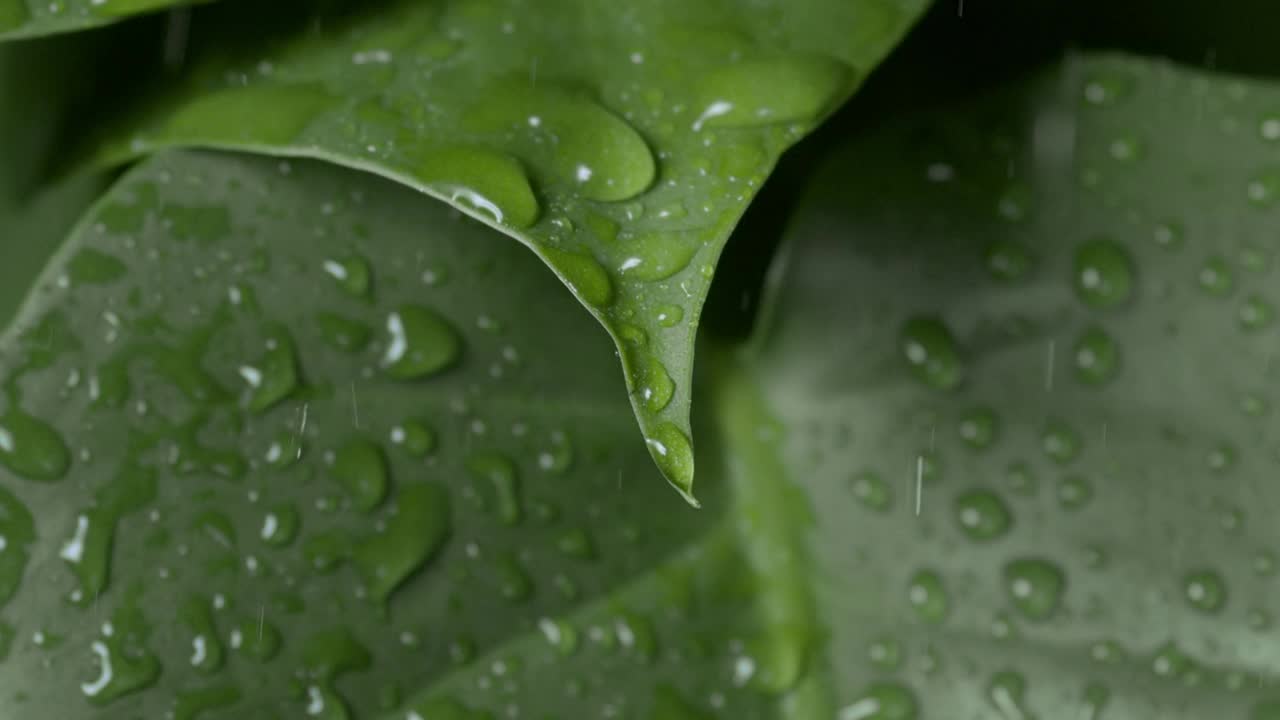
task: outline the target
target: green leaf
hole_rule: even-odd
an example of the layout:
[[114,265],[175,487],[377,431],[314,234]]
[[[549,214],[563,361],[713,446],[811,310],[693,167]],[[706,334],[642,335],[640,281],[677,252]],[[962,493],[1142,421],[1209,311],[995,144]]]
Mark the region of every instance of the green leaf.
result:
[[179,8],[197,2],[207,2],[211,0],[0,0],[0,41],[32,38],[93,28],[113,23],[134,15],[171,8]]
[[784,486],[802,495],[811,517],[799,540],[821,582],[804,584],[827,633],[808,680],[829,698],[823,717],[1275,718],[1277,657],[1270,629],[1276,606],[1275,442],[1277,217],[1280,212],[1280,89],[1273,84],[1188,71],[1164,63],[1101,55],[1080,57],[988,97],[888,122],[832,156],[816,176],[773,277],[771,310],[737,370],[722,370],[720,418],[740,467],[735,487]]
[[634,409],[656,461],[672,484],[692,502],[693,467],[689,420],[693,341],[712,272],[729,232],[779,155],[850,94],[924,8],[923,0],[765,2],[652,0],[621,11],[609,0],[561,0],[551,3],[460,0],[446,3],[402,2],[354,17],[325,17],[273,47],[230,56],[217,50],[243,33],[243,15],[210,13],[196,24],[225,27],[203,43],[213,47],[181,89],[158,99],[101,156],[109,161],[169,146],[233,148],[276,155],[320,158],[386,176],[447,202],[533,248],[613,336],[622,360]]
[[50,161],[61,139],[62,122],[69,101],[83,84],[79,63],[90,57],[89,48],[55,40],[0,47],[0,156],[5,159],[0,165],[0,255],[5,260],[0,265],[0,325],[5,325],[16,311],[36,277],[76,219],[106,185],[101,173],[84,174],[50,185],[47,177]]
[[[592,718],[608,711],[654,718],[706,718],[714,707],[734,717],[772,717],[776,701],[746,681],[784,685],[795,674],[794,653],[758,632],[757,603],[770,586],[754,576],[722,483],[702,487],[709,511],[698,513],[673,500],[635,434],[632,413],[617,390],[616,366],[606,338],[532,253],[442,204],[386,180],[316,162],[168,152],[130,171],[79,224],[0,343],[0,539],[0,716],[106,720],[161,717],[334,718],[476,717],[460,710]],[[448,363],[405,363],[406,358],[433,358],[445,326],[453,356]]]

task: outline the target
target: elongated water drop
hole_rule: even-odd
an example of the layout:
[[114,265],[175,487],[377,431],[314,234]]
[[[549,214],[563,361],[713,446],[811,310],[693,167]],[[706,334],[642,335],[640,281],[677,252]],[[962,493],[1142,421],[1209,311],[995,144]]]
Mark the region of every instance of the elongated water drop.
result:
[[19,476],[29,480],[46,482],[59,480],[64,476],[70,464],[70,454],[60,434],[50,425],[17,409],[11,409],[5,414],[0,416],[0,464]]
[[294,343],[287,330],[282,325],[271,328],[264,343],[264,353],[255,364],[240,366],[240,374],[250,389],[248,405],[252,412],[263,412],[287,397],[297,388],[299,380],[298,365]]
[[692,486],[694,474],[694,459],[692,446],[686,434],[673,423],[666,422],[659,425],[646,439],[651,455],[666,478],[694,508],[700,506],[692,494]]
[[519,162],[507,155],[483,148],[473,147],[454,147],[427,151],[417,158],[411,171],[425,184],[443,195],[451,202],[481,214],[496,223],[519,228],[529,227],[537,220],[540,210],[538,202],[527,177]]
[[496,508],[499,519],[506,525],[515,525],[521,520],[522,513],[517,470],[514,463],[506,456],[496,452],[486,451],[471,454],[466,461],[467,470],[476,477],[489,483],[496,501]]
[[652,153],[642,136],[624,120],[585,96],[544,84],[532,85],[520,81],[482,94],[485,99],[468,111],[466,123],[473,132],[500,134],[509,149],[589,199],[608,202],[625,200],[642,192],[652,184],[656,170]]
[[322,339],[330,346],[345,353],[358,353],[367,346],[372,334],[368,326],[361,322],[340,314],[331,312],[319,312],[316,316],[316,322]]
[[614,287],[608,273],[595,259],[585,254],[571,252],[551,247],[541,247],[538,251],[544,255],[551,266],[576,295],[591,306],[602,309],[612,304],[614,297]]
[[16,594],[22,581],[28,559],[28,547],[35,539],[35,526],[33,517],[27,508],[16,495],[0,485],[0,609]]
[[748,60],[712,70],[699,78],[699,104],[695,107],[699,114],[693,125],[695,131],[708,127],[739,127],[813,120],[832,105],[851,77],[850,69],[837,61],[823,57],[794,56],[775,60]]
[[356,437],[349,441],[335,453],[332,468],[332,474],[347,491],[356,508],[364,512],[369,512],[382,502],[386,494],[388,486],[388,472],[385,458],[380,447],[368,439]]
[[396,513],[389,521],[386,530],[363,541],[353,552],[353,562],[362,575],[371,596],[380,603],[386,602],[393,590],[412,574],[427,563],[441,548],[449,533],[451,520],[450,504],[447,491],[432,482],[404,486],[396,499]]

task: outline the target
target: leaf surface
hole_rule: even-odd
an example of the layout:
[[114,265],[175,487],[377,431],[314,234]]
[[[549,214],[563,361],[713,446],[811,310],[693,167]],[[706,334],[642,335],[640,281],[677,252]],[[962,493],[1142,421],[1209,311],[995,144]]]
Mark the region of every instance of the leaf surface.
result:
[[993,95],[911,118],[896,118],[830,157],[795,220],[773,280],[771,309],[719,406],[746,408],[719,418],[741,438],[728,452],[748,452],[753,438],[776,438],[772,462],[745,463],[735,486],[788,482],[811,514],[798,551],[811,566],[810,597],[826,633],[811,679],[828,698],[830,718],[1274,718],[1279,710],[1272,688],[1280,660],[1270,635],[1275,612],[1276,484],[1276,222],[1280,206],[1280,88],[1119,56],[1086,54]]
[[[55,0],[51,2],[43,0],[0,0],[0,41],[26,39],[85,30],[117,22],[131,16],[172,8],[181,10],[191,3],[209,0]],[[176,30],[185,33],[185,20],[179,20]]]
[[670,482],[692,502],[693,467],[689,419],[693,346],[699,315],[720,252],[734,224],[779,155],[850,94],[923,10],[924,0],[764,2],[651,0],[620,9],[610,0],[559,0],[552,2],[456,0],[442,3],[398,2],[363,13],[321,17],[272,47],[236,54],[221,50],[244,26],[234,8],[216,7],[195,20],[211,37],[182,89],[157,98],[102,150],[102,159],[114,160],[169,146],[233,148],[283,156],[316,157],[383,175],[443,200],[533,248],[612,335],[620,353],[632,404],[653,456]]
[[[0,538],[0,716],[106,720],[161,717],[328,718],[489,717],[501,714],[702,718],[716,708],[735,717],[774,717],[776,702],[747,681],[787,684],[797,669],[756,619],[759,588],[724,484],[706,483],[701,514],[673,499],[635,435],[608,341],[532,253],[456,212],[386,180],[321,163],[167,151],[131,170],[86,217],[50,265],[0,344]],[[755,656],[781,659],[756,673]]]

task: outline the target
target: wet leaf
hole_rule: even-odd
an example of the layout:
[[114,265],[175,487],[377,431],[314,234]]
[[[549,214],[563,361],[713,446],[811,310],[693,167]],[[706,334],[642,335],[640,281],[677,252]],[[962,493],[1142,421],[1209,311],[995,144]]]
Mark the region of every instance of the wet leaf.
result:
[[[701,514],[672,498],[635,433],[607,338],[531,252],[449,208],[384,179],[312,161],[169,152],[133,168],[99,203],[66,243],[0,342],[0,632],[8,658],[0,661],[0,716],[65,718],[210,717],[228,713],[251,718],[466,717],[473,711],[591,717],[612,706],[625,714],[730,712],[736,717],[768,717],[775,701],[736,685],[756,622],[755,600],[723,484],[704,483]],[[332,345],[321,315],[336,312],[371,335],[365,346]],[[399,373],[398,359],[450,347],[451,362],[427,375]],[[367,270],[366,291],[353,296],[333,265]],[[419,323],[427,313],[451,330],[445,346]]]
[[[766,320],[736,371],[724,370],[719,408],[732,456],[764,455],[741,463],[734,487],[779,487],[802,496],[809,526],[795,531],[820,582],[802,584],[827,635],[808,678],[830,702],[818,717],[1188,718],[1273,716],[1276,655],[1269,628],[1274,612],[1276,457],[1274,410],[1279,341],[1268,308],[1277,301],[1275,151],[1280,138],[1280,91],[1272,84],[1212,75],[1123,56],[1087,55],[1000,91],[912,118],[896,118],[829,157],[792,225]],[[865,688],[886,681],[900,690],[869,695]],[[921,322],[942,330],[915,342]],[[992,264],[1014,252],[1026,261]]]
[[132,16],[173,8],[186,12],[186,6],[194,2],[206,2],[210,0],[52,0],[0,0],[0,41],[25,39],[90,29],[117,22]]
[[573,0],[531,4],[515,1],[457,0],[443,3],[397,2],[355,15],[324,16],[269,48],[232,56],[221,49],[242,35],[243,17],[219,6],[196,20],[210,30],[181,89],[163,92],[100,152],[108,162],[173,145],[230,148],[283,156],[315,157],[383,175],[447,202],[533,248],[606,328],[617,344],[635,411],[654,458],[672,483],[693,503],[689,419],[692,349],[702,303],[727,236],[778,156],[851,93],[922,11],[924,0],[874,0],[747,3],[737,0],[692,3],[663,0],[636,4],[621,13],[613,2]]

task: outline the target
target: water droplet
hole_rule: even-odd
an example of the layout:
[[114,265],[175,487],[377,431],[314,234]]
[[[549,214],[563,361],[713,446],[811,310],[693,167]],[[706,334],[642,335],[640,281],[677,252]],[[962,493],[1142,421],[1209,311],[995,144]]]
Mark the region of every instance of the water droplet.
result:
[[999,419],[993,410],[986,408],[975,408],[966,412],[959,420],[958,431],[961,438],[967,445],[977,450],[982,450],[991,446],[995,441],[999,433]]
[[879,474],[870,470],[865,470],[857,473],[851,478],[850,487],[855,498],[869,509],[880,512],[886,511],[892,503],[892,490]]
[[106,705],[122,697],[149,688],[159,678],[161,667],[157,657],[144,645],[150,630],[137,608],[125,606],[119,609],[112,616],[110,636],[92,641],[89,647],[96,664],[92,678],[81,683],[80,691],[95,706]]
[[916,720],[919,712],[919,704],[913,692],[904,686],[890,682],[877,682],[863,690],[853,702],[841,708],[837,716],[837,720]]
[[692,486],[694,474],[694,458],[692,446],[686,434],[676,424],[665,422],[656,427],[646,439],[646,443],[657,465],[670,484],[692,505],[699,506],[692,494]]
[[683,321],[684,313],[683,308],[678,305],[669,304],[659,305],[655,312],[655,320],[659,326],[667,328],[674,327]]
[[11,409],[0,417],[0,464],[19,476],[29,480],[46,482],[59,480],[64,476],[70,465],[70,454],[62,438],[54,428],[42,421],[17,409]]
[[940,390],[951,390],[957,387],[964,378],[965,366],[953,336],[938,318],[930,316],[919,316],[907,320],[902,329],[900,337],[900,347],[914,375],[927,386]]
[[436,435],[429,425],[423,421],[414,419],[408,419],[391,429],[389,438],[392,444],[403,448],[411,457],[422,458],[428,455],[436,448]]
[[614,297],[613,284],[606,270],[591,256],[543,246],[539,251],[561,278],[577,296],[589,305],[599,309],[605,308],[612,304]]
[[154,500],[158,490],[155,470],[130,464],[124,467],[111,482],[96,493],[94,506],[78,514],[74,531],[61,547],[59,555],[70,566],[78,581],[78,588],[71,597],[76,604],[85,605],[95,602],[107,585],[110,569],[111,553],[116,527],[121,518],[137,511]]
[[[649,282],[664,280],[685,269],[702,246],[695,233],[666,231],[646,233],[631,237],[626,247],[626,256],[616,268],[623,277]],[[659,217],[672,217],[675,213],[669,210],[664,210],[657,213]]]
[[268,662],[276,656],[282,644],[282,638],[279,630],[263,615],[243,619],[232,632],[231,647],[244,655],[262,663]]
[[478,147],[457,147],[427,151],[415,160],[413,171],[420,181],[456,205],[479,213],[492,222],[518,228],[527,228],[537,220],[540,210],[536,197],[525,173],[519,162],[505,154]]
[[1245,189],[1248,200],[1259,207],[1269,207],[1275,204],[1280,195],[1280,169],[1270,169],[1255,174],[1248,182]]
[[543,618],[538,621],[538,626],[544,637],[562,656],[568,656],[576,652],[579,642],[579,633],[573,626],[566,621],[559,621],[548,618]]
[[500,595],[509,602],[523,602],[531,597],[534,589],[532,580],[527,572],[510,553],[499,553],[494,558],[491,564],[492,571],[496,579]]
[[972,540],[983,541],[998,538],[1007,532],[1011,524],[1011,514],[1008,507],[1000,497],[989,490],[977,489],[965,492],[958,496],[955,505],[957,519],[963,532]]
[[385,458],[380,447],[368,439],[356,437],[349,441],[334,454],[331,472],[351,498],[356,508],[364,512],[370,512],[379,505],[386,496],[388,485],[388,471]]
[[1111,336],[1099,327],[1094,326],[1085,330],[1076,341],[1073,354],[1076,377],[1083,383],[1090,385],[1101,385],[1112,379],[1118,371],[1120,360],[1119,346]]
[[1094,493],[1092,484],[1081,475],[1066,475],[1060,480],[1057,493],[1060,506],[1067,510],[1075,510],[1087,505],[1092,498]]
[[238,371],[250,389],[248,405],[252,412],[263,412],[287,397],[296,389],[298,382],[297,362],[294,344],[288,332],[282,327],[273,327],[265,339],[265,352],[254,365],[242,365]]
[[503,524],[512,525],[519,523],[522,515],[520,493],[517,470],[515,465],[506,455],[490,451],[472,453],[466,460],[467,470],[475,477],[490,483],[496,501],[498,517]]
[[361,322],[340,314],[331,312],[318,312],[315,317],[321,339],[330,346],[344,353],[358,353],[366,347],[372,335],[370,328]]
[[1082,441],[1074,429],[1059,420],[1050,420],[1046,425],[1041,437],[1041,446],[1046,456],[1058,464],[1067,464],[1076,459],[1082,449]]
[[1161,247],[1171,250],[1179,249],[1182,245],[1185,232],[1182,224],[1177,222],[1165,222],[1156,224],[1153,230],[1152,236],[1155,243]]
[[1206,259],[1198,272],[1197,281],[1201,289],[1207,294],[1218,297],[1228,296],[1234,290],[1234,277],[1226,261],[1223,257],[1215,255]]
[[994,674],[988,684],[987,693],[989,701],[1000,713],[1002,717],[1008,720],[1033,720],[1036,716],[1027,708],[1026,699],[1027,683],[1025,677],[1019,672],[1008,670]]
[[1057,611],[1065,585],[1065,577],[1062,571],[1056,564],[1042,558],[1023,558],[1011,561],[1005,565],[1003,573],[1006,589],[1015,608],[1025,617],[1033,621],[1044,621],[1052,617]]
[[1220,574],[1211,570],[1198,570],[1187,574],[1183,579],[1185,597],[1192,608],[1207,613],[1217,613],[1225,605],[1227,598],[1227,591],[1225,582]]
[[450,531],[451,515],[448,493],[434,482],[405,485],[400,491],[396,501],[396,512],[389,520],[385,531],[362,541],[353,552],[352,560],[362,575],[372,598],[384,604],[393,590],[412,574],[425,565],[442,547]]
[[222,667],[224,660],[224,648],[219,637],[210,609],[209,600],[197,595],[190,595],[183,602],[178,611],[178,616],[181,621],[191,632],[191,654],[188,662],[197,671],[204,674],[214,673]]
[[1112,308],[1124,303],[1130,298],[1133,288],[1133,263],[1127,251],[1117,243],[1108,239],[1095,239],[1081,244],[1074,254],[1074,270],[1075,286],[1078,296],[1089,306],[1100,309]]
[[296,537],[300,524],[300,517],[298,511],[292,504],[282,503],[274,506],[264,515],[259,534],[260,539],[267,544],[276,547],[285,547],[292,543]]
[[381,364],[388,375],[398,380],[409,380],[422,378],[441,372],[457,360],[462,351],[462,341],[454,327],[440,315],[423,306],[405,304],[387,316],[386,327],[389,336]]
[[939,573],[926,569],[918,571],[912,575],[908,587],[908,601],[923,622],[933,624],[942,623],[949,611],[949,599]]
[[1019,280],[1025,276],[1032,266],[1033,259],[1031,254],[1024,244],[1013,240],[1005,239],[999,239],[988,245],[984,254],[984,264],[993,278],[1007,282],[1013,282]]
[[628,353],[631,360],[630,376],[634,377],[635,387],[634,392],[648,411],[655,414],[661,412],[670,403],[675,391],[675,384],[668,372],[666,367],[658,357],[638,351]]
[[349,295],[356,298],[366,298],[370,295],[372,288],[372,270],[367,260],[359,255],[351,254],[342,257],[325,260],[322,265],[323,270]]
[[1274,319],[1275,311],[1270,302],[1255,294],[1247,296],[1239,309],[1238,316],[1240,324],[1245,330],[1254,331],[1262,329],[1270,325]]
[[468,111],[466,123],[471,131],[500,135],[508,149],[548,172],[559,181],[592,200],[611,202],[626,200],[642,192],[652,184],[656,171],[653,156],[643,137],[624,120],[587,97],[542,84],[513,83],[482,94],[486,98]]
[[708,127],[739,127],[807,121],[814,119],[829,108],[850,80],[850,70],[841,63],[822,57],[797,57],[774,60],[749,60],[722,67],[701,76],[699,96],[701,100],[695,107],[700,114],[692,126],[695,131]]
[[22,581],[28,558],[28,546],[36,539],[34,519],[28,509],[17,496],[0,485],[0,609],[16,594]]
[[897,639],[889,636],[885,636],[872,641],[868,648],[868,658],[874,666],[886,671],[894,671],[900,667],[903,657],[902,645]]

